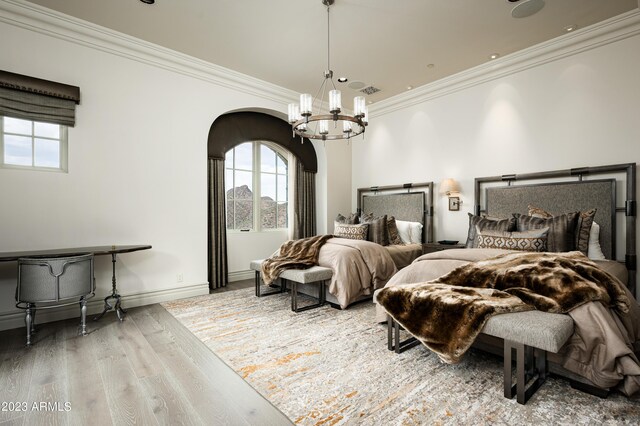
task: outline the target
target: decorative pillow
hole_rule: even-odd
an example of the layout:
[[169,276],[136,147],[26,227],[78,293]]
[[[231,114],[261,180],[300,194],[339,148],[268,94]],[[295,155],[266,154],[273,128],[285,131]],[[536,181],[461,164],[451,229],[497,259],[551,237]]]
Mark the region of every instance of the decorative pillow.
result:
[[395,220],[398,231],[398,234],[403,244],[410,244],[411,242],[410,227],[410,222],[407,221]]
[[514,250],[536,252],[542,252],[547,251],[547,235],[550,228],[544,228],[522,232],[513,232],[490,230],[482,230],[476,227],[477,237],[477,248],[488,248]]
[[579,213],[578,211],[548,218],[542,218],[525,215],[519,215],[517,219],[517,229],[519,232],[548,227],[547,246],[548,251],[553,252],[566,252],[575,250],[575,234]]
[[334,236],[337,237],[356,240],[366,240],[369,226],[366,224],[343,224],[335,222],[334,232]]
[[358,213],[352,213],[347,217],[346,217],[339,213],[336,218],[334,222],[345,224],[358,224],[359,222],[359,218],[357,214]]
[[603,252],[599,242],[600,226],[594,221],[591,227],[589,241],[587,256],[593,260],[607,260]]
[[[587,256],[588,253],[590,237],[590,232],[597,209],[593,208],[588,210],[579,212],[575,233],[575,249],[580,251]],[[529,205],[528,208],[528,212],[530,216],[544,218],[550,218],[554,216],[545,210]]]
[[420,244],[422,243],[422,232],[423,226],[421,223],[417,222],[410,222],[410,235],[411,243],[415,243]]
[[511,232],[516,231],[516,219],[515,217],[504,219],[495,219],[478,216],[468,213],[469,219],[468,238],[466,244],[466,248],[473,248],[477,247],[477,229],[484,230],[493,230]]
[[394,216],[390,216],[387,220],[387,226],[389,245],[399,245],[403,244],[403,243],[399,235],[399,232],[397,227],[396,220]]
[[404,221],[396,220],[396,224],[398,228],[399,235],[403,243],[407,244],[416,243],[420,244],[422,241],[422,232],[423,226],[421,223],[417,222]]
[[368,233],[367,240],[379,244],[383,246],[389,245],[387,226],[387,216],[385,215],[374,219],[372,214],[365,214],[360,217],[360,223],[369,225],[368,229]]

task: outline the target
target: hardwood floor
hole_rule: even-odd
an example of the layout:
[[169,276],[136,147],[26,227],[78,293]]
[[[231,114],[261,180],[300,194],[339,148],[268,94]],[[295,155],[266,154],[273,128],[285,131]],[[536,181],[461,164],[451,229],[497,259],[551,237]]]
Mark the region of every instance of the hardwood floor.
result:
[[[40,424],[97,425],[288,425],[293,424],[158,304],[129,310],[126,320],[120,324],[114,313],[108,313],[100,322],[88,322],[89,336],[76,336],[78,319],[40,325],[34,337],[34,346],[25,349],[24,328],[0,332],[0,418],[0,425],[36,425]],[[246,280],[217,291],[228,291],[253,285],[253,280]]]

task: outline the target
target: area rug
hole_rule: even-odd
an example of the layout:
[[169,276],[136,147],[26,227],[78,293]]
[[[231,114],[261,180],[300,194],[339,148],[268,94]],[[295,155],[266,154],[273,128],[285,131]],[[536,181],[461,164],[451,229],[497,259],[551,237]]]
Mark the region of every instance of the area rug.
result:
[[296,314],[291,311],[287,294],[256,298],[252,288],[220,293],[164,303],[166,309],[257,390],[297,424],[316,425],[503,424],[640,424],[640,403],[618,394],[602,399],[572,389],[566,381],[552,376],[524,406],[503,397],[502,362],[500,358],[472,349],[458,365],[444,364],[425,347],[419,346],[398,355],[386,349],[386,326],[374,323],[374,305],[369,301],[342,311],[327,306]]

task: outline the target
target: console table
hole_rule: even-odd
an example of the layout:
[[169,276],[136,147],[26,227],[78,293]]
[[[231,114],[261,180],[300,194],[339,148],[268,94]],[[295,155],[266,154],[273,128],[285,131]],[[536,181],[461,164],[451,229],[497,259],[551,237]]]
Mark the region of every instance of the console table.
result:
[[[152,245],[112,245],[110,246],[102,246],[71,248],[14,252],[8,252],[0,253],[0,262],[15,261],[23,257],[54,257],[75,256],[85,254],[93,254],[94,256],[111,255],[112,259],[112,293],[104,299],[104,311],[93,319],[98,320],[109,310],[114,309],[120,321],[122,321],[127,311],[121,307],[121,297],[117,291],[116,282],[116,255],[119,254],[151,249]],[[109,302],[112,298],[116,302],[113,306]]]

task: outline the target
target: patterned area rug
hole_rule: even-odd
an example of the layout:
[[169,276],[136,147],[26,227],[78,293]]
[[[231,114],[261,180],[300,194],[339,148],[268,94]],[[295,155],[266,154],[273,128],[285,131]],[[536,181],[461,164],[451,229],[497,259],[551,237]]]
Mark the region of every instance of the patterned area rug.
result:
[[500,358],[475,350],[468,352],[461,364],[446,365],[422,345],[398,355],[386,349],[386,326],[374,323],[374,305],[368,301],[341,312],[328,306],[296,314],[291,312],[289,296],[283,295],[256,298],[252,288],[163,303],[164,307],[255,388],[297,424],[308,425],[362,424],[366,425],[445,424],[640,424],[640,403],[618,394],[602,399],[572,389],[566,381],[552,376],[524,406],[502,396],[502,363]]

